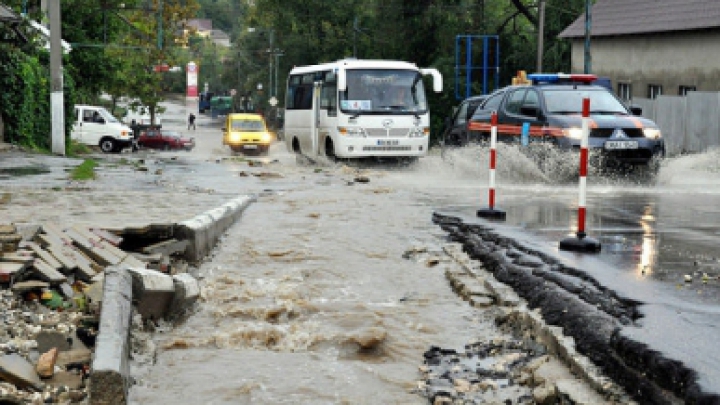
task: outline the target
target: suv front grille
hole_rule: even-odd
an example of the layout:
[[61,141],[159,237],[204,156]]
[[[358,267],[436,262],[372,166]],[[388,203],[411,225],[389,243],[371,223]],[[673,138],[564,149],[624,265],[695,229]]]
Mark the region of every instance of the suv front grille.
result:
[[[616,128],[595,128],[590,131],[590,137],[597,138],[610,138],[616,130]],[[644,136],[642,129],[638,128],[621,128],[626,135],[630,138],[640,138]]]

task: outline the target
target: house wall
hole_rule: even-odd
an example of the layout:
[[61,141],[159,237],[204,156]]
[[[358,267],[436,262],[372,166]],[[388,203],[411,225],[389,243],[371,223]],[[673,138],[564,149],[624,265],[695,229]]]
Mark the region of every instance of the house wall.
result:
[[[679,86],[695,86],[697,91],[720,91],[720,29],[689,32],[678,32],[648,35],[636,35],[592,38],[590,45],[591,53],[591,73],[611,78],[615,90],[617,91],[619,82],[631,83],[632,98],[649,98],[649,85],[661,85],[663,95],[679,95]],[[573,72],[584,72],[584,38],[574,38],[572,44],[572,56],[571,63]]]

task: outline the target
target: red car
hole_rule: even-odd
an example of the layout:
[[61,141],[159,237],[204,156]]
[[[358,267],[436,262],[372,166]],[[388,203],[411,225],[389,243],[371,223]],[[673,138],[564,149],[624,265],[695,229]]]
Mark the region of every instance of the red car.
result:
[[154,129],[141,132],[137,140],[138,147],[165,150],[172,150],[183,149],[188,151],[192,150],[195,146],[194,138],[188,138],[183,136],[177,131],[162,129]]

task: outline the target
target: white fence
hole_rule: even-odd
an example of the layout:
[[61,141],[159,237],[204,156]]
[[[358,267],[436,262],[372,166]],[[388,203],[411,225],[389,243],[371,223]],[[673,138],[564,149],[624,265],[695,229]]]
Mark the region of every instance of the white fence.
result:
[[689,92],[686,97],[676,96],[660,96],[655,99],[633,99],[631,104],[642,107],[644,116],[656,122],[660,128],[665,139],[667,156],[672,156],[684,153],[696,153],[720,146],[720,92]]

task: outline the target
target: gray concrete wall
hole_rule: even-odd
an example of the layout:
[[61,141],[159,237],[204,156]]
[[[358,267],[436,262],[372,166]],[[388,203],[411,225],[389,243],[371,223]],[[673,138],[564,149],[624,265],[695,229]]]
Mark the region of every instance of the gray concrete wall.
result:
[[[616,92],[618,81],[632,84],[632,98],[648,98],[648,85],[662,85],[664,95],[679,95],[679,86],[696,86],[696,91],[720,91],[720,30],[708,30],[700,32],[681,32],[645,35],[634,35],[611,37],[593,37],[590,44],[591,56],[591,73],[611,78]],[[573,72],[583,73],[584,65],[584,38],[573,39],[571,62]]]
[[639,98],[632,100],[631,104],[643,107],[642,115],[655,121],[661,129],[666,142],[666,149],[669,157],[683,153],[696,153],[720,146],[720,92],[691,92],[686,97],[674,96],[661,96],[656,99]]

